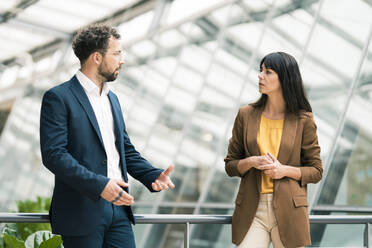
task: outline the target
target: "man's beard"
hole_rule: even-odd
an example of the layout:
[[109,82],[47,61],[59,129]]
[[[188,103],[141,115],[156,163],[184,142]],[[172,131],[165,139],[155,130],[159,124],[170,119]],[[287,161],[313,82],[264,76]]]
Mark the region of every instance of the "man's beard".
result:
[[102,77],[103,81],[103,82],[107,82],[114,81],[117,77],[118,74],[115,74],[116,70],[114,72],[110,72],[106,70],[105,71],[103,67],[101,64],[98,68],[98,74]]

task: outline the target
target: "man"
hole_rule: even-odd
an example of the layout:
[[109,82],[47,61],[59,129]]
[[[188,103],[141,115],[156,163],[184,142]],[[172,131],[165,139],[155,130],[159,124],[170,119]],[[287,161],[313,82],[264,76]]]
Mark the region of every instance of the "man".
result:
[[62,235],[65,248],[135,247],[135,243],[131,223],[136,223],[131,208],[134,201],[133,197],[129,194],[127,172],[136,179],[140,181],[151,191],[159,191],[174,187],[168,175],[174,169],[173,164],[165,171],[155,168],[139,154],[131,143],[126,130],[118,97],[109,88],[107,82],[115,80],[123,63],[121,60],[122,52],[119,40],[120,36],[116,30],[106,25],[92,25],[78,32],[73,42],[73,49],[81,64],[81,68],[72,79],[47,91],[44,95],[41,108],[40,127],[40,141],[43,164],[55,175],[55,183],[50,212],[50,219],[53,232]]

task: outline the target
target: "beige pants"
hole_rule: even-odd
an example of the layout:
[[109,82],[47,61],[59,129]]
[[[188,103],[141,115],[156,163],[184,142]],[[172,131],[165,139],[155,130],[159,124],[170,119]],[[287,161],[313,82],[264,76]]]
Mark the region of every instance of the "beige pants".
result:
[[273,209],[272,198],[273,200],[273,194],[261,194],[259,203],[257,211],[252,224],[241,244],[236,247],[241,248],[268,248],[272,241],[274,248],[285,248],[280,239],[276,218]]

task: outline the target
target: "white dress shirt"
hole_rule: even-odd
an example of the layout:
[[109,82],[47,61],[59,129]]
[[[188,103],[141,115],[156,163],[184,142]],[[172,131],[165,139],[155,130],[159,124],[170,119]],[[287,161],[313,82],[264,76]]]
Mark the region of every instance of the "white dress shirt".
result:
[[76,74],[76,76],[83,88],[89,99],[91,105],[93,109],[98,123],[107,157],[107,177],[110,178],[122,179],[122,175],[121,170],[119,165],[120,161],[120,157],[115,144],[114,124],[111,106],[108,96],[110,90],[106,82],[104,83],[101,95],[98,86],[91,80],[79,70]]

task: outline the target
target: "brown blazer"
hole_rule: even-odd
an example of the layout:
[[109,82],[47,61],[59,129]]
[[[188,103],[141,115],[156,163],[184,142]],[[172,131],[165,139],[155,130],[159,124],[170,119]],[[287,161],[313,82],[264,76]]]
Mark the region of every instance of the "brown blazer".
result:
[[[278,160],[283,164],[298,167],[300,168],[302,177],[300,181],[295,180],[287,177],[274,181],[273,206],[279,229],[280,237],[283,244],[288,248],[304,246],[311,244],[309,224],[307,193],[307,183],[317,183],[322,177],[322,163],[320,157],[320,149],[316,132],[316,126],[314,122],[312,113],[303,111],[299,116],[291,114],[286,114],[285,117],[282,137],[278,156]],[[241,243],[245,236],[251,225],[257,209],[260,195],[261,176],[261,172],[255,168],[252,168],[243,175],[240,174],[237,168],[238,161],[250,156],[261,156],[257,142],[257,134],[259,129],[261,116],[263,109],[254,108],[249,105],[240,108],[233,127],[232,136],[229,142],[228,153],[225,159],[225,169],[228,175],[241,177],[241,181],[237,197],[235,203],[235,208],[232,219],[232,242],[237,245]]]

